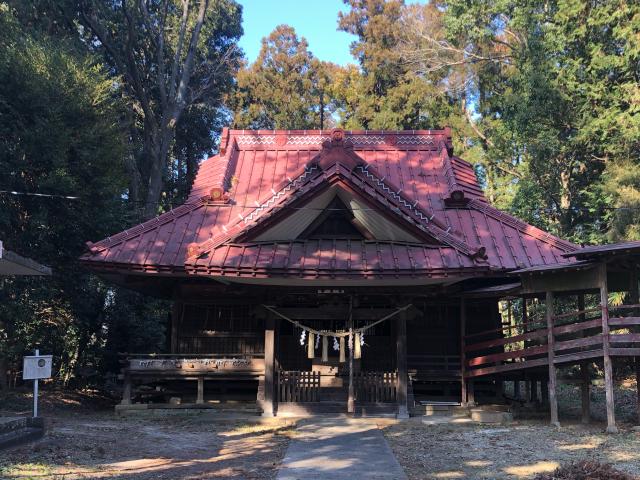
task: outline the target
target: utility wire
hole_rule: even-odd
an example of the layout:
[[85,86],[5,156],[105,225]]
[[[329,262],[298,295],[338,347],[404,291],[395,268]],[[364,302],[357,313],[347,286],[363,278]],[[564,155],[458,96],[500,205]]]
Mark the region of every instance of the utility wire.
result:
[[72,200],[76,200],[80,198],[77,196],[69,196],[54,194],[48,194],[28,192],[21,192],[4,190],[0,190],[0,194],[6,194],[22,196],[31,196],[51,198],[58,198]]

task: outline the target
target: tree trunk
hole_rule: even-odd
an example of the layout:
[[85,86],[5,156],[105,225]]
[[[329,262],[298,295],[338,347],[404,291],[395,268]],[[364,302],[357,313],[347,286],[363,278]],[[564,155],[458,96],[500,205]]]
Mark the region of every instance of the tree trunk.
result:
[[560,225],[562,233],[568,233],[571,229],[571,193],[570,189],[571,185],[571,179],[570,172],[564,168],[560,174],[561,187],[560,198],[560,205],[561,209],[560,218]]

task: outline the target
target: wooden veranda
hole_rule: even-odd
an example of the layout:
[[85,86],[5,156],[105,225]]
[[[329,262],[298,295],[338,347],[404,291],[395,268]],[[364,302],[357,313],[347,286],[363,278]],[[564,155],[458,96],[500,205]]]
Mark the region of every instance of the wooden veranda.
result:
[[[616,432],[612,360],[621,358],[634,359],[637,380],[640,386],[640,304],[638,289],[638,275],[635,251],[627,251],[612,258],[604,252],[606,260],[560,265],[553,268],[531,268],[516,272],[522,279],[519,298],[510,293],[506,298],[520,301],[521,318],[495,329],[463,335],[461,348],[462,360],[462,402],[474,402],[473,382],[479,378],[493,377],[505,380],[511,375],[517,383],[526,371],[547,379],[551,424],[559,425],[557,397],[557,371],[560,366],[578,365],[581,371],[583,419],[588,418],[590,407],[588,363],[602,361],[606,394],[607,432]],[[626,303],[612,304],[608,296],[613,289]],[[463,331],[466,320],[464,305],[467,300],[462,297],[461,323]],[[535,303],[538,315],[531,315],[531,307]],[[638,387],[638,400],[640,406],[640,387]]]

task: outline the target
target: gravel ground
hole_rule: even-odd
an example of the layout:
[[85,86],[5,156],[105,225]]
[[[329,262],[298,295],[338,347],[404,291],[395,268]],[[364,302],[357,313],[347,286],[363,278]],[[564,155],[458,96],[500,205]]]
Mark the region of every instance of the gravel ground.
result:
[[276,470],[282,459],[292,431],[287,427],[274,425],[258,425],[239,422],[222,424],[207,420],[206,416],[185,416],[141,418],[117,417],[110,411],[96,414],[78,414],[56,418],[47,436],[37,443],[18,447],[0,453],[0,479],[68,479],[109,478],[145,480],[150,479],[198,479],[213,478],[262,480],[275,478]]

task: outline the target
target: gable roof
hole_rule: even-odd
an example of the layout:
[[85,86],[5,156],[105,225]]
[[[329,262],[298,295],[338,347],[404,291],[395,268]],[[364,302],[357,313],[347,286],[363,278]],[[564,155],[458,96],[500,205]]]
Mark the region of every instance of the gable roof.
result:
[[[555,237],[490,206],[482,193],[472,165],[453,155],[449,130],[401,131],[249,131],[224,129],[219,153],[202,163],[187,202],[182,206],[149,221],[89,246],[89,251],[81,259],[92,268],[242,277],[292,276],[310,278],[324,275],[347,278],[390,275],[411,277],[511,270],[568,261],[562,255],[577,249],[575,245]],[[348,191],[374,211],[418,238],[419,242],[380,240],[310,240],[285,238],[261,242],[258,234],[298,212],[310,208],[308,203],[330,187]],[[279,260],[282,255],[288,256],[286,263]]]

